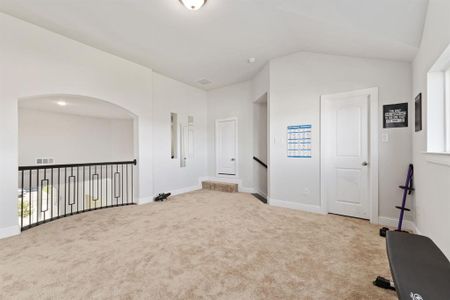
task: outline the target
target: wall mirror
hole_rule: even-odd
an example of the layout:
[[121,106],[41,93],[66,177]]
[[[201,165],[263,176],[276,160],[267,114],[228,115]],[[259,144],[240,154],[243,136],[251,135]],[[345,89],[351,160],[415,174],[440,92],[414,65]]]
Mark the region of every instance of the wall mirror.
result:
[[180,167],[186,167],[188,161],[193,159],[194,155],[194,116],[187,116],[187,123],[180,123],[180,129],[179,127],[180,133]]
[[178,117],[176,113],[172,113],[170,114],[171,126],[171,159],[175,159],[177,158],[178,142],[177,144],[178,138],[177,139],[178,133]]
[[188,155],[188,159],[193,159],[194,157],[194,117],[192,116],[188,116]]

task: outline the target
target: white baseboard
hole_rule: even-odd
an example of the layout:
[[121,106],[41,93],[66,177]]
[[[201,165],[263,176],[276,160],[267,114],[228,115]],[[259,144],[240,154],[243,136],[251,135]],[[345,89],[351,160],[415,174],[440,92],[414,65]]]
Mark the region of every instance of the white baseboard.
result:
[[324,214],[324,213],[320,206],[316,205],[312,205],[299,203],[295,202],[285,201],[273,199],[268,199],[268,201],[269,205],[273,206],[286,208],[299,210],[309,212],[320,214]]
[[254,193],[256,193],[262,196],[267,199],[268,199],[268,195],[265,193],[255,188],[253,192]]
[[244,187],[238,186],[239,192],[244,193],[255,193],[255,189],[254,188]]
[[[379,225],[385,226],[393,228],[397,228],[398,224],[398,219],[388,217],[384,217],[380,216],[379,219]],[[403,220],[402,228],[409,231],[412,231],[413,233],[420,234],[420,232],[417,227],[415,223],[413,221],[407,220]]]
[[1,239],[13,236],[20,234],[20,229],[18,225],[8,227],[0,228],[0,239]]
[[171,191],[171,195],[173,196],[190,192],[194,191],[199,190],[202,188],[201,185],[195,185],[197,186],[193,186],[179,189]]
[[149,203],[154,202],[154,198],[152,197],[144,197],[139,199],[137,204],[140,205]]

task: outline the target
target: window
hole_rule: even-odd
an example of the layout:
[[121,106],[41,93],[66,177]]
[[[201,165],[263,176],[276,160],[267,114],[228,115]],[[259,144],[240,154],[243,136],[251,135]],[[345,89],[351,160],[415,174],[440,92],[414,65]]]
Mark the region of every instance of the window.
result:
[[427,152],[446,153],[450,154],[450,46],[449,46],[429,71],[427,80],[428,80],[427,131],[428,138],[427,141]]

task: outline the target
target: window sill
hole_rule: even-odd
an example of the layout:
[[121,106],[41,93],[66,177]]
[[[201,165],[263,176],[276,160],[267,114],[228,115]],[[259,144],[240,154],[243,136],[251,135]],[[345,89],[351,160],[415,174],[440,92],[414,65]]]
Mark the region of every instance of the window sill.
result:
[[436,164],[440,165],[449,166],[450,168],[450,153],[448,152],[423,152],[428,163]]

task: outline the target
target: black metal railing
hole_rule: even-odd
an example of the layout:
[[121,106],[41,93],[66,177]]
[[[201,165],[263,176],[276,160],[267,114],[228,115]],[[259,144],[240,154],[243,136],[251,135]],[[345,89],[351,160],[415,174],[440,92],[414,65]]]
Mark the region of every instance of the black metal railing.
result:
[[53,165],[25,166],[19,167],[18,213],[21,229],[25,230],[35,226],[67,216],[97,209],[134,204],[134,167],[138,161],[108,162],[96,163]]
[[266,164],[263,162],[258,158],[254,156],[253,155],[253,160],[257,161],[257,162],[263,166],[263,167],[267,169],[268,168],[267,164]]

